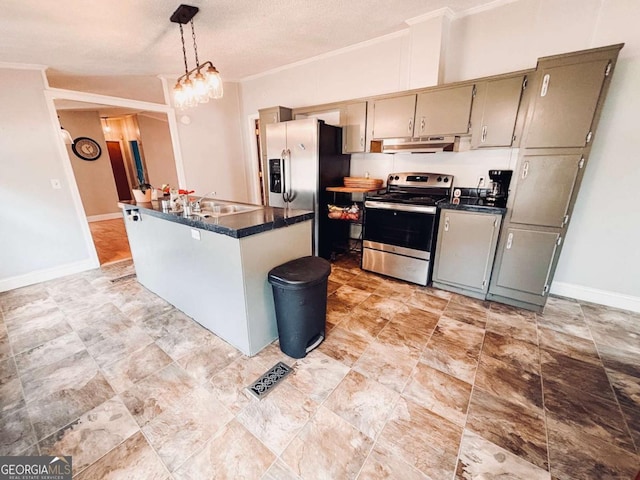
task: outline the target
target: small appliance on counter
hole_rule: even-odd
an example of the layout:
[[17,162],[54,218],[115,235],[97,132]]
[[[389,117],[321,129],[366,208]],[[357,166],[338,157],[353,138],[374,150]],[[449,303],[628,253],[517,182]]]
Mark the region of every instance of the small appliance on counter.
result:
[[506,207],[510,183],[513,171],[511,170],[489,170],[489,175],[491,182],[491,188],[486,199],[488,205],[499,207]]

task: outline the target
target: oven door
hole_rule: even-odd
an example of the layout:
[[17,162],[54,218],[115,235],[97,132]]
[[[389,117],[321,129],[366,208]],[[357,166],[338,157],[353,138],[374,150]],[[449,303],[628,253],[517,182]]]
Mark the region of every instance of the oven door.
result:
[[363,247],[362,268],[371,271],[416,283],[426,285],[428,276],[430,255],[436,216],[436,208],[416,205],[396,204],[390,204],[381,202],[367,201],[365,205],[365,210],[363,234]]
[[436,215],[436,207],[416,205],[399,204],[371,201],[366,201],[365,206],[363,240],[380,244],[399,247],[413,251],[415,256],[428,259],[431,246]]

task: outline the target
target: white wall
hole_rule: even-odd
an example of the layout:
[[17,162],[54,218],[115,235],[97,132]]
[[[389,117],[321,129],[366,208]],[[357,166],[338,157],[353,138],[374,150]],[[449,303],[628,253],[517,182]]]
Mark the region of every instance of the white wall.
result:
[[119,200],[108,151],[101,125],[100,117],[97,111],[58,111],[61,124],[70,132],[72,138],[83,137],[88,137],[94,140],[100,145],[102,152],[98,159],[91,161],[86,161],[78,157],[73,153],[71,145],[66,146],[86,215],[90,216],[105,215],[119,212],[117,204]]
[[175,162],[171,142],[171,138],[167,120],[163,119],[155,118],[147,114],[141,113],[136,115],[140,133],[140,141],[141,143],[150,184],[155,188],[159,188],[164,184],[168,184],[176,187],[178,183]]
[[[36,70],[0,69],[0,104],[2,108],[0,119],[0,196],[2,203],[0,210],[0,292],[9,289],[85,269],[97,264],[94,252],[90,252],[86,243],[88,228],[80,223],[77,209],[78,205],[74,202],[72,188],[68,181],[62,154],[64,150],[55,122],[55,112],[49,111],[44,96],[44,81],[42,73]],[[60,189],[52,189],[50,179],[58,179],[62,185]]]
[[249,200],[246,185],[246,159],[243,147],[240,109],[237,83],[224,83],[224,97],[178,113],[178,119],[188,118],[188,124],[178,121],[178,131],[184,165],[187,189],[194,190],[196,195],[204,195],[212,191],[217,192],[217,198],[245,202]]
[[583,286],[589,289],[609,291],[622,295],[619,299],[620,303],[634,301],[623,296],[640,297],[640,202],[638,196],[640,181],[640,166],[638,162],[638,115],[640,111],[640,31],[637,20],[640,16],[640,3],[636,0],[605,0],[597,18],[591,42],[596,45],[626,42],[618,61],[593,147],[556,275],[556,281]]
[[[603,115],[555,279],[552,291],[640,310],[640,250],[634,245],[640,237],[639,202],[630,198],[640,183],[640,170],[636,163],[636,146],[632,140],[632,126],[640,111],[637,90],[640,80],[640,31],[632,19],[640,18],[640,3],[636,0],[522,0],[453,19],[449,29],[450,35],[446,50],[444,81],[451,82],[535,67],[538,57],[625,42]],[[424,67],[411,52],[411,36],[408,29],[406,35],[398,34],[355,48],[243,81],[242,86],[243,116],[255,114],[259,108],[281,105],[294,108],[374,95],[407,89],[415,70],[426,79]],[[352,156],[352,174],[359,175],[367,171],[373,176],[382,177],[393,170],[415,169],[450,172],[456,174],[458,185],[474,186],[478,175],[485,174],[488,169],[514,164],[515,152],[493,151],[458,154],[415,155],[390,157],[370,154]],[[250,137],[245,130],[245,142]]]

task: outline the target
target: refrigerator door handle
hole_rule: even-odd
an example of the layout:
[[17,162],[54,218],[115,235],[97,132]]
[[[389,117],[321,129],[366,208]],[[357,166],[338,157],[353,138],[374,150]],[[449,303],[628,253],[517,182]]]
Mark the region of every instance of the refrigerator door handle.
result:
[[285,166],[285,160],[286,150],[282,148],[280,159],[281,171],[282,193],[282,198],[284,203],[286,204],[287,202],[286,187],[287,183],[286,180],[286,176],[287,170]]
[[285,149],[287,150],[283,150],[283,159],[282,157],[283,165],[283,179],[286,179],[287,175],[289,175],[289,179],[285,180],[283,187],[283,199],[285,203],[289,203],[293,201],[295,196],[290,188],[290,184],[291,174],[290,175],[291,167],[291,153],[290,149]]

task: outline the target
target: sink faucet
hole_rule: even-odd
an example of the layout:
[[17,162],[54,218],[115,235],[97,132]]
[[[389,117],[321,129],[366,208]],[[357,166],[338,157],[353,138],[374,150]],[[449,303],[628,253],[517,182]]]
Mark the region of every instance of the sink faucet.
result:
[[211,191],[197,199],[192,205],[195,212],[199,212],[201,210],[201,206],[200,204],[202,200],[208,197],[217,195],[217,191]]

